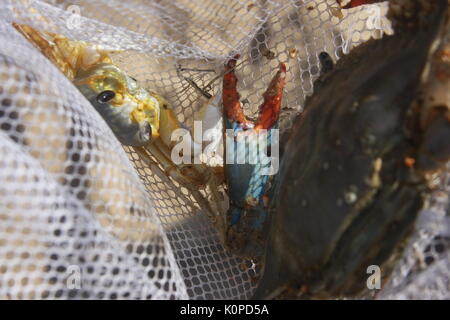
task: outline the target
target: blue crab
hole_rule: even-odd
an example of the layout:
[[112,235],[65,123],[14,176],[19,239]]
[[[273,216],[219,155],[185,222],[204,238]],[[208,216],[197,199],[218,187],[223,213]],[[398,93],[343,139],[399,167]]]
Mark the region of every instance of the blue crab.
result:
[[[99,46],[83,41],[75,41],[54,33],[39,31],[28,25],[13,23],[14,27],[27,39],[33,44],[74,84],[103,118],[121,143],[132,148],[146,164],[155,164],[154,160],[161,166],[164,173],[184,187],[188,189],[200,207],[217,223],[221,221],[218,217],[221,211],[220,196],[217,191],[217,187],[220,182],[222,173],[215,170],[201,163],[185,163],[177,164],[172,161],[172,153],[177,142],[172,140],[173,134],[180,129],[184,129],[166,100],[162,96],[143,87],[133,78],[128,75],[115,64],[111,57],[112,51],[104,50]],[[193,150],[192,158],[198,155],[202,150],[201,143],[193,139],[194,134],[189,132],[188,138]],[[207,199],[200,191],[208,188],[212,194],[211,199]],[[206,104],[203,109],[207,108],[211,105]],[[203,110],[203,115],[208,113]]]
[[270,209],[270,228],[263,266],[263,274],[253,298],[332,298],[362,294],[367,290],[368,266],[375,265],[381,267],[382,279],[386,279],[402,251],[407,237],[412,232],[416,215],[426,204],[426,196],[431,193],[433,177],[450,161],[450,110],[448,105],[436,105],[426,110],[423,99],[419,99],[419,91],[429,72],[428,61],[440,38],[440,33],[447,18],[448,0],[431,1],[417,0],[391,0],[388,14],[396,34],[362,44],[340,60],[330,72],[324,74],[315,82],[314,93],[306,102],[304,112],[295,122],[286,146],[276,184],[277,188]]
[[223,81],[223,107],[225,135],[225,174],[230,202],[230,207],[227,213],[226,222],[226,245],[232,252],[241,256],[254,257],[260,256],[263,252],[263,247],[266,231],[267,204],[270,199],[270,183],[277,169],[272,166],[266,151],[270,148],[278,148],[277,133],[278,120],[286,78],[286,66],[282,63],[263,96],[264,100],[259,109],[258,119],[254,122],[248,119],[244,114],[237,89],[237,78],[234,71],[238,57],[238,55],[226,63]]

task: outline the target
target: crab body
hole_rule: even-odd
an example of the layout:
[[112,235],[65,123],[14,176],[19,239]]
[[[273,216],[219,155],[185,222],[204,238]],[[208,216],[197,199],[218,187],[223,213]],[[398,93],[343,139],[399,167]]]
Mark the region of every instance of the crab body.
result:
[[340,60],[332,71],[323,75],[315,82],[314,95],[307,100],[304,113],[296,120],[283,157],[277,183],[278,189],[271,209],[270,222],[271,227],[265,258],[263,275],[254,297],[259,298],[279,297],[290,298],[306,297],[327,298],[360,294],[367,288],[368,268],[374,265],[380,267],[383,279],[388,275],[408,235],[413,229],[415,219],[419,211],[425,204],[425,197],[430,191],[430,177],[449,160],[450,132],[449,111],[440,111],[426,127],[419,126],[418,121],[424,111],[415,99],[422,81],[426,64],[446,12],[447,1],[437,1],[432,5],[426,1],[414,1],[420,3],[414,15],[405,15],[406,21],[396,20],[396,34],[379,40],[372,40],[356,48]]
[[[110,56],[113,51],[105,50],[98,46],[82,41],[73,41],[63,36],[48,32],[41,32],[29,26],[13,23],[14,27],[43,53],[79,90],[103,118],[119,141],[124,145],[134,147],[134,151],[139,154],[142,160],[149,165],[154,164],[154,158],[165,173],[190,191],[200,207],[213,217],[219,214],[218,203],[214,209],[208,200],[200,193],[199,189],[210,187],[212,193],[217,191],[216,174],[205,165],[188,163],[175,164],[172,160],[172,151],[177,142],[172,140],[172,135],[176,130],[184,128],[166,102],[161,96],[144,88],[135,80],[114,64]],[[194,141],[192,134],[188,132],[188,142],[194,151],[193,158],[202,150],[199,142]],[[213,195],[213,199],[218,199],[218,195]]]

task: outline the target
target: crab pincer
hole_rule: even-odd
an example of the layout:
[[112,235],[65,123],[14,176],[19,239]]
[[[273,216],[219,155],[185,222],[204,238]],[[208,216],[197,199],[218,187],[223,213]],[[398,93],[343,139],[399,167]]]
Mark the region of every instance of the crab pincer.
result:
[[342,0],[338,0],[338,2],[341,6],[342,9],[349,9],[364,5],[373,4],[386,1],[387,0],[352,0],[348,3],[347,4],[342,6],[341,4]]
[[[346,297],[372,297],[374,292],[369,284],[369,270],[375,266],[381,270],[380,288],[397,265],[416,226],[415,221],[422,209],[429,209],[429,199],[436,187],[436,174],[444,170],[450,159],[450,115],[448,103],[443,100],[434,105],[436,99],[424,99],[423,92],[431,75],[430,61],[448,25],[448,0],[390,0],[387,15],[393,25],[394,33],[379,39],[372,39],[358,46],[338,61],[332,70],[321,75],[314,83],[314,94],[306,99],[303,113],[296,118],[287,141],[279,173],[276,178],[276,192],[270,208],[271,213],[266,250],[262,260],[262,275],[253,299],[281,298],[286,299],[300,298],[331,299]],[[430,109],[426,108],[426,101],[430,101]]]
[[[234,253],[242,256],[255,257],[262,255],[268,204],[271,198],[269,185],[279,165],[272,163],[278,152],[278,136],[277,127],[286,75],[286,66],[282,63],[280,67],[263,96],[264,100],[259,109],[259,115],[257,121],[252,121],[246,117],[243,111],[237,87],[238,80],[234,71],[238,57],[237,55],[226,63],[223,84],[223,107],[225,127],[225,152],[226,156],[225,167],[225,174],[230,200],[230,208],[227,214],[226,246]],[[268,157],[267,149],[271,149]]]

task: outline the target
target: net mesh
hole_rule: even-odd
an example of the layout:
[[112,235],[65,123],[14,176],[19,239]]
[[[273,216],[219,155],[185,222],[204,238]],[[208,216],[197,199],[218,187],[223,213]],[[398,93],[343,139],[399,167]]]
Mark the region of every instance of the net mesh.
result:
[[[361,42],[392,32],[389,22],[384,16],[388,8],[386,2],[342,11],[334,0],[288,1],[143,1],[75,1],[5,0],[0,5],[0,175],[0,296],[7,299],[26,298],[233,299],[249,299],[257,283],[257,271],[253,262],[230,255],[221,244],[217,231],[188,190],[167,177],[157,162],[145,164],[131,148],[121,146],[103,119],[64,75],[11,26],[12,21],[27,24],[39,30],[57,33],[74,40],[90,41],[115,51],[113,62],[146,87],[165,97],[181,122],[190,128],[199,109],[208,99],[187,80],[193,81],[214,97],[220,96],[223,65],[236,51],[242,54],[242,62],[237,69],[238,87],[248,116],[254,116],[263,93],[280,62],[286,62],[288,69],[280,126],[282,131],[289,127],[294,116],[301,112],[305,98],[312,93],[314,80],[320,75],[319,52],[327,51],[335,61]],[[449,174],[445,173],[437,178],[439,187],[429,208],[420,215],[415,233],[393,275],[378,296],[384,298],[449,298],[450,224],[448,217]]]

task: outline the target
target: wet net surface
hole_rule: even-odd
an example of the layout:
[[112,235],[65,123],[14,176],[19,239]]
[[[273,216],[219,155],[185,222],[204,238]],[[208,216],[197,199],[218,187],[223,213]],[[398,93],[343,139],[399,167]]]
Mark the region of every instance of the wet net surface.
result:
[[[255,114],[268,84],[280,62],[287,63],[287,83],[283,100],[280,130],[288,128],[294,115],[301,112],[306,96],[312,93],[314,80],[320,75],[319,52],[327,51],[335,62],[359,43],[391,32],[389,21],[384,16],[388,8],[385,3],[341,11],[334,0],[294,1],[115,1],[7,1],[0,3],[0,260],[0,297],[5,299],[28,298],[225,299],[244,299],[250,297],[256,285],[255,271],[252,263],[230,255],[222,246],[215,228],[187,190],[168,178],[157,163],[145,164],[131,148],[121,146],[103,119],[67,78],[11,26],[12,21],[27,24],[39,30],[57,33],[72,39],[92,42],[117,51],[113,56],[114,62],[145,87],[165,97],[179,120],[190,128],[200,108],[208,99],[185,79],[191,79],[213,97],[221,95],[221,74],[224,63],[236,52],[242,53],[241,63],[236,71],[245,112],[250,116]],[[416,231],[393,275],[378,296],[382,298],[449,298],[450,235],[448,214],[449,174],[445,173],[437,178],[439,186],[428,209],[423,211],[418,220]]]

